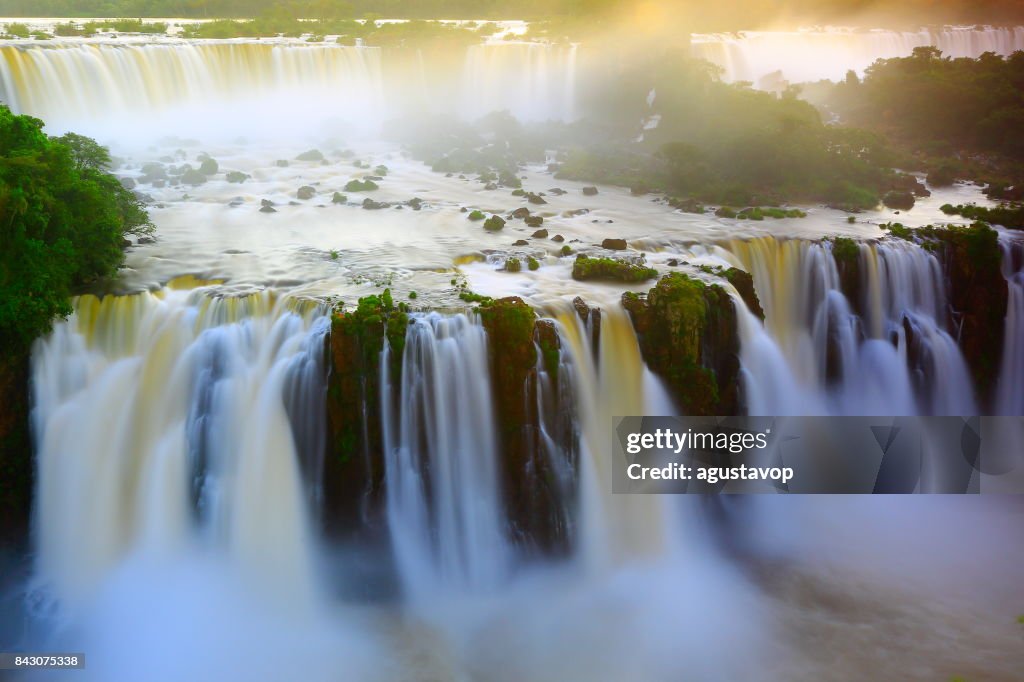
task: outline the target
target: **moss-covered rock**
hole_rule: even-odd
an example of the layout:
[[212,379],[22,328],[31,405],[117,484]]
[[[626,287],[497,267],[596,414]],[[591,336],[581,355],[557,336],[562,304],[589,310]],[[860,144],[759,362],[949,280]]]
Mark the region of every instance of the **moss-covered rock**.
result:
[[328,350],[330,363],[327,400],[329,439],[324,482],[326,527],[333,533],[358,526],[367,504],[372,504],[381,493],[384,476],[380,405],[381,358],[386,338],[390,349],[390,368],[392,382],[399,381],[408,317],[400,307],[396,307],[388,289],[381,294],[362,298],[354,311],[338,311],[332,316]]
[[727,290],[677,272],[665,276],[645,295],[628,292],[623,295],[622,303],[632,317],[644,358],[650,368],[663,379],[685,413],[693,415],[735,415],[739,408],[739,345],[734,304]]
[[366,180],[352,179],[343,187],[346,192],[358,192],[379,190],[379,186],[371,180],[367,179]]
[[862,316],[865,312],[863,308],[864,299],[862,287],[862,278],[860,252],[860,245],[855,240],[844,237],[836,237],[831,240],[831,252],[836,265],[840,280],[840,288],[850,305],[852,310]]
[[226,180],[230,183],[242,183],[251,177],[247,174],[239,171],[230,171],[225,176]]
[[996,231],[984,223],[976,223],[969,227],[957,226],[920,228],[916,234],[941,258],[949,284],[949,301],[953,311],[952,329],[959,329],[959,344],[972,375],[977,393],[984,407],[990,406],[998,375],[1003,351],[1004,327],[1008,296],[1008,285],[1001,271],[1002,254]]
[[316,149],[312,149],[299,154],[295,160],[319,162],[324,160],[324,156],[323,153]]
[[882,200],[885,206],[892,209],[905,210],[913,209],[916,200],[914,194],[910,191],[898,190],[894,190],[885,194]]
[[506,224],[504,219],[497,215],[493,215],[485,221],[483,226],[485,230],[494,232],[502,230]]
[[627,283],[639,283],[657,277],[657,271],[651,267],[626,261],[608,258],[593,258],[580,254],[575,260],[572,273],[573,279],[580,281],[607,281]]
[[753,279],[750,273],[740,269],[732,267],[723,271],[722,275],[737,291],[749,310],[760,319],[764,320],[765,315],[754,287]]

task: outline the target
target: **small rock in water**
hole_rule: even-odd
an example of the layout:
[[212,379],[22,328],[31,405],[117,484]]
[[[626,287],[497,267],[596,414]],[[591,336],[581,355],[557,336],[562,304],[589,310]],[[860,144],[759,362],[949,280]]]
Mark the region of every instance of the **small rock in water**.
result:
[[526,196],[529,203],[538,205],[547,203],[545,199],[542,199],[543,195],[534,193],[530,193]]
[[613,250],[625,250],[627,247],[627,243],[625,239],[619,239],[609,238],[603,240],[601,246],[606,249]]
[[277,210],[271,205],[264,204],[259,210],[264,213],[270,213],[277,212]]
[[282,167],[288,167],[290,163],[286,160],[280,159],[275,162],[275,166]]
[[406,202],[413,210],[420,211],[423,205],[423,200],[417,197],[413,198]]
[[316,189],[311,186],[301,186],[297,191],[296,195],[298,199],[303,200],[308,200],[314,197],[316,193]]
[[552,241],[557,242],[564,242],[564,238],[561,234],[557,234],[551,238]]
[[527,246],[530,244],[525,240],[521,239],[514,242],[512,246]]
[[261,202],[261,206],[266,207],[271,207],[275,206],[274,202],[268,199],[262,199]]
[[530,216],[530,210],[525,207],[521,207],[514,210],[511,215],[513,219],[518,219],[523,220]]
[[524,220],[526,225],[529,227],[538,227],[543,224],[544,219],[540,216],[533,215],[527,216]]
[[347,197],[339,192],[335,191],[333,194],[332,199],[332,203],[337,204],[343,204],[347,202]]
[[593,196],[598,194],[598,189],[594,186],[588,186],[582,188],[582,193],[586,196]]
[[566,194],[566,190],[557,187],[548,190],[548,194],[549,193],[556,196],[560,196]]
[[129,177],[120,178],[120,183],[124,188],[129,190],[134,189],[136,185],[136,181]]
[[676,259],[670,259],[667,261],[667,265],[671,267],[676,267],[679,265],[679,261]]
[[377,210],[387,208],[391,205],[387,203],[375,201],[367,197],[362,203],[362,208],[368,210]]
[[324,156],[318,149],[313,149],[302,153],[297,156],[296,159],[302,161],[324,161]]
[[548,229],[539,229],[532,234],[532,238],[548,238]]

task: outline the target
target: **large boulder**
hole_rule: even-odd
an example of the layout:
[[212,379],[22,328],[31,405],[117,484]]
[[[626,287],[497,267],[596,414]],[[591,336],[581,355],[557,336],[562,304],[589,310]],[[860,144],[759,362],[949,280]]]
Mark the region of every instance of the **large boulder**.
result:
[[652,370],[664,380],[670,392],[687,415],[722,416],[738,414],[739,408],[739,343],[734,303],[724,288],[675,272],[663,277],[646,295],[629,292],[623,295],[623,304],[632,317],[644,359]]

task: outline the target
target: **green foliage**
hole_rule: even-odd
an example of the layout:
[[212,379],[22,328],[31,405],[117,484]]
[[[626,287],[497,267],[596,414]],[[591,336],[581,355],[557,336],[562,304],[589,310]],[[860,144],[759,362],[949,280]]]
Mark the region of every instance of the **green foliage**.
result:
[[30,34],[28,26],[22,23],[13,22],[6,25],[6,34],[9,36],[21,38],[28,38]]
[[151,232],[148,216],[136,197],[122,186],[118,179],[102,170],[109,164],[109,154],[90,139],[72,134],[50,139],[42,131],[42,122],[32,117],[15,115],[6,107],[0,107],[0,242],[4,245],[0,252],[0,343],[7,347],[26,347],[33,339],[48,332],[54,318],[70,313],[69,298],[77,289],[97,279],[115,275],[123,259],[122,245],[125,235]]
[[573,279],[581,281],[597,280],[627,283],[636,283],[657,277],[657,271],[647,266],[610,258],[593,258],[583,255],[578,255],[574,263],[572,273]]
[[[988,52],[976,59],[944,57],[935,47],[919,47],[908,57],[880,60],[868,68],[863,79],[844,82],[836,86],[828,103],[847,121],[889,134],[898,140],[939,154],[946,149],[989,152],[1024,160],[1024,138],[1015,133],[1024,127],[1024,53],[1019,52],[1005,58]],[[936,168],[928,179],[934,184],[950,184],[955,175],[952,167]]]
[[941,208],[942,212],[948,215],[960,215],[971,220],[1004,226],[1013,229],[1024,229],[1024,205],[1018,204],[1001,204],[995,207],[983,207],[972,204],[956,205],[945,204]]
[[852,239],[843,237],[837,237],[832,240],[832,253],[837,262],[851,262],[855,263],[859,259],[860,251],[858,243]]

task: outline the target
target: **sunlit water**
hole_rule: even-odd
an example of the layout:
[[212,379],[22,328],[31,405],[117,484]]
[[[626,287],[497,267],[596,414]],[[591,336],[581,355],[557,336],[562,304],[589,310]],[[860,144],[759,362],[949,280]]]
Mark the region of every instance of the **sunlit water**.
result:
[[[225,65],[232,48],[158,44],[147,47],[65,47],[67,54],[4,54],[6,88],[20,112],[57,115],[61,125],[97,135],[121,160],[118,175],[139,180],[143,163],[164,158],[198,167],[201,152],[218,160],[220,171],[199,187],[138,185],[151,199],[157,242],[132,246],[115,290],[132,296],[78,299],[74,315],[34,349],[34,383],[39,483],[31,577],[21,589],[20,646],[85,651],[90,680],[356,679],[495,680],[864,679],[1013,679],[1024,667],[1017,616],[1024,611],[1019,575],[1024,508],[1017,501],[986,498],[802,498],[726,500],[610,495],[608,419],[617,414],[669,414],[677,410],[659,381],[643,364],[631,325],[617,302],[626,287],[574,282],[559,248],[598,253],[606,237],[623,238],[662,273],[699,264],[736,264],[752,272],[767,322],[740,310],[744,384],[751,413],[960,414],[977,409],[944,310],[935,256],[892,239],[862,247],[861,260],[875,271],[866,318],[851,319],[823,235],[882,238],[879,224],[893,219],[912,226],[945,221],[940,204],[986,200],[973,185],[939,190],[907,212],[869,211],[848,224],[845,214],[812,205],[807,218],[753,223],[676,212],[657,198],[606,186],[594,197],[538,166],[523,170],[525,188],[546,193],[544,239],[517,220],[495,235],[467,219],[465,208],[505,214],[526,203],[474,179],[435,173],[377,134],[395,91],[370,53],[278,54],[261,45],[241,64]],[[526,554],[508,538],[499,482],[485,331],[458,296],[462,282],[482,295],[519,295],[555,321],[562,344],[560,389],[572,397],[580,463],[569,472],[572,555],[549,563]],[[329,546],[317,534],[324,370],[321,363],[327,296],[351,303],[386,286],[417,310],[402,358],[402,382],[385,404],[388,556]],[[521,118],[567,118],[579,113],[565,86],[577,67],[571,51],[510,45],[465,55],[450,87],[469,95],[511,73],[535,74],[527,86],[509,88]],[[936,359],[923,388],[911,384],[904,345],[880,342],[909,314]],[[840,321],[846,378],[837,389],[822,373],[823,336],[811,320]],[[368,563],[376,574],[398,576],[393,595],[362,599],[352,566]],[[568,304],[576,295],[602,308],[599,345]],[[344,192],[343,185],[383,163],[389,170],[374,193]],[[1007,355],[1000,404],[1014,411],[1020,358]],[[1019,264],[1009,259],[1006,273],[1014,282],[1008,339],[1020,336]],[[511,274],[500,269],[508,255],[537,257],[541,268]],[[467,115],[486,113],[492,94],[475,105],[451,99]],[[274,72],[273,59],[307,59],[290,71]],[[366,196],[395,205],[378,211],[361,208]],[[257,98],[231,92],[234,73]],[[313,147],[323,152],[325,162],[295,159]],[[226,170],[251,175],[243,184],[226,182]],[[313,199],[296,198],[301,186],[314,187]],[[338,79],[353,87],[344,94],[330,88]],[[135,77],[147,90],[130,99]],[[552,442],[545,456],[566,458]]]

